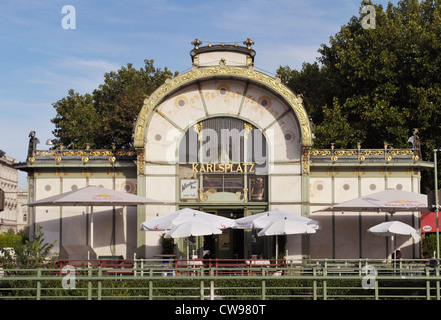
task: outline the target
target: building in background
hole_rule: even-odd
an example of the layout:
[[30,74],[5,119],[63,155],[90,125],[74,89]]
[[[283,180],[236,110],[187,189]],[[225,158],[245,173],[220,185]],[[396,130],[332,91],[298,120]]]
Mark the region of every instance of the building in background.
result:
[[[360,145],[354,150],[313,149],[314,133],[301,96],[294,93],[277,78],[256,70],[252,41],[246,40],[245,46],[220,44],[203,46],[196,40],[191,51],[192,70],[168,80],[145,101],[134,126],[132,150],[38,150],[32,132],[28,159],[15,167],[28,172],[30,200],[37,200],[89,185],[95,185],[145,196],[159,202],[135,207],[94,208],[94,250],[97,256],[116,255],[150,258],[161,253],[160,237],[164,233],[139,231],[141,223],[183,208],[192,208],[227,217],[238,218],[273,209],[279,209],[320,221],[324,227],[314,235],[286,235],[286,251],[289,258],[383,258],[390,254],[386,240],[366,232],[368,228],[389,218],[383,213],[313,213],[321,208],[389,188],[420,193],[421,171],[434,166],[422,160],[418,148],[393,149],[379,141],[379,149],[363,149]],[[28,221],[32,232],[37,224],[42,226],[48,241],[57,241],[58,251],[68,257],[70,252],[85,255],[90,217],[90,207],[37,207],[29,209]],[[221,235],[197,238],[192,245],[195,252],[202,256],[203,249],[208,249],[218,258],[250,258],[253,254],[269,258],[274,255],[274,237],[257,237],[257,230],[226,229]],[[396,248],[401,248],[405,257],[420,257],[419,245],[410,238],[397,238]],[[395,218],[418,228],[420,223],[419,212],[396,214]],[[185,257],[187,247],[183,239],[178,241],[179,255]]]
[[18,184],[18,171],[14,166],[17,160],[6,155],[4,151],[0,150],[0,200],[0,233],[7,231],[11,229],[16,232],[23,229],[27,226],[27,209],[21,205],[27,203],[27,190],[22,190]]

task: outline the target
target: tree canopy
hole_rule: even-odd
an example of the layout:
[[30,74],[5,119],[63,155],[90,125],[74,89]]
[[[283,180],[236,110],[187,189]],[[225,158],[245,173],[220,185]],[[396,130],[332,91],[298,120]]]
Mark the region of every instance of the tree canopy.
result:
[[278,71],[282,78],[294,92],[303,94],[305,106],[315,125],[316,147],[329,148],[332,142],[339,147],[354,148],[359,141],[366,148],[376,148],[387,142],[395,148],[411,147],[408,142],[414,128],[418,128],[425,159],[431,158],[433,148],[438,146],[441,133],[441,55],[441,0],[402,0],[395,6],[389,3],[386,9],[369,1],[362,1],[360,9],[371,4],[375,9],[375,29],[363,28],[364,13],[354,17],[335,35],[330,37],[329,44],[323,44],[319,50],[320,56],[316,63],[304,63],[300,71],[290,69],[289,66],[280,67]]
[[56,138],[56,144],[61,144],[75,148],[85,148],[88,142],[92,148],[110,148],[114,142],[117,148],[128,148],[132,140],[132,134],[133,124],[146,98],[169,78],[178,75],[165,68],[163,70],[154,68],[154,60],[145,60],[145,66],[137,70],[129,63],[116,72],[112,71],[104,74],[104,82],[91,94],[87,93],[82,95],[71,89],[65,97],[53,104],[57,112],[56,117],[51,120],[55,125],[54,134]]
[[[439,146],[441,107],[441,0],[400,0],[396,6],[389,2],[386,8],[365,0],[360,4],[360,15],[352,17],[347,24],[342,26],[338,33],[330,37],[329,44],[323,44],[318,50],[320,56],[315,63],[304,63],[301,70],[295,70],[287,66],[278,68],[281,78],[294,92],[303,94],[305,106],[315,126],[315,148],[328,148],[332,142],[337,147],[354,149],[359,141],[363,148],[379,148],[386,142],[395,148],[411,147],[408,140],[415,128],[418,128],[423,156],[427,160],[432,158],[432,150]],[[129,147],[132,140],[132,127],[145,99],[169,77],[177,76],[167,69],[154,69],[153,60],[145,60],[145,67],[137,71],[130,63],[116,72],[105,73],[103,84],[91,94],[80,95],[73,90],[69,91],[68,96],[53,104],[58,114],[52,121],[55,125],[54,133],[59,143],[66,145],[73,143],[73,147],[82,148],[89,142],[93,148],[110,148],[114,142],[120,148]],[[375,29],[365,28],[363,22],[366,15],[361,9],[372,5],[375,11]]]

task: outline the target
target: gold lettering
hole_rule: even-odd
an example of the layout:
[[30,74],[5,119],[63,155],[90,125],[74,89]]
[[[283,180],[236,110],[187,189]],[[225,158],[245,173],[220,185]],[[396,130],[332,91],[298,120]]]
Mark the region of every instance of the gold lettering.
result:
[[255,163],[250,163],[226,164],[220,163],[222,164],[210,164],[212,163],[204,164],[197,163],[192,165],[192,169],[193,173],[198,173],[202,172],[207,173],[242,173],[246,172],[251,173],[255,173],[254,168]]

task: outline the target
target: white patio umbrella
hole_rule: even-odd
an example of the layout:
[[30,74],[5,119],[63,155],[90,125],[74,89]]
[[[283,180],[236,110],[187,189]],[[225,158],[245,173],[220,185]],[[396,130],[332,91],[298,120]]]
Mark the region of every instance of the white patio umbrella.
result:
[[386,212],[392,214],[396,212],[430,211],[428,208],[427,195],[411,192],[392,189],[388,189],[380,192],[375,193],[351,200],[347,201],[316,211],[314,212],[330,212],[334,211],[339,212]]
[[172,228],[169,232],[165,234],[164,238],[180,238],[194,236],[199,236],[217,234],[222,234],[222,230],[219,229],[212,225],[211,224],[197,221],[189,221],[178,225]]
[[[200,236],[216,234],[221,234],[222,230],[219,229],[212,225],[211,224],[194,220],[190,220],[192,221],[187,221],[177,225],[174,227],[163,236],[166,238],[186,238],[193,236]],[[187,259],[189,258],[189,244],[187,238]]]
[[409,225],[399,221],[389,221],[385,222],[379,224],[372,227],[367,230],[369,232],[377,235],[391,237],[390,241],[391,243],[391,253],[395,252],[394,251],[394,239],[395,235],[405,235],[412,236],[416,241],[420,241],[421,237],[417,230]]
[[304,234],[311,234],[316,233],[316,229],[307,223],[291,220],[285,218],[284,220],[272,222],[270,223],[258,233],[258,236],[276,236],[276,259],[278,256],[278,236],[281,235]]
[[284,220],[288,220],[307,224],[314,229],[321,229],[321,225],[318,221],[308,218],[297,215],[292,213],[277,209],[268,211],[241,218],[235,220],[234,226],[231,228],[242,229],[261,229],[266,227],[271,223]]
[[386,190],[382,191],[344,202],[316,211],[314,212],[383,212],[388,213],[392,216],[397,212],[431,211],[428,208],[427,195],[406,191],[391,189]]
[[287,235],[296,234],[311,234],[316,233],[316,229],[304,223],[285,219],[280,221],[274,222],[269,224],[258,233],[258,236]]
[[230,227],[234,224],[234,220],[232,219],[217,215],[204,212],[189,208],[185,208],[180,210],[166,215],[162,217],[156,218],[145,222],[141,224],[140,231],[148,231],[169,230],[176,226],[181,224],[185,222],[194,221],[202,222],[207,223],[219,229],[224,229]]
[[86,187],[77,189],[53,196],[28,203],[26,205],[30,207],[41,206],[91,206],[91,212],[89,224],[90,230],[89,244],[93,249],[93,206],[128,206],[155,202],[157,201],[140,196],[96,186],[88,186]]
[[[268,235],[271,232],[275,232],[275,230],[279,230],[283,233],[283,228],[289,226],[293,227],[294,224],[298,224],[298,227],[302,227],[302,224],[305,225],[307,230],[317,230],[321,229],[321,225],[318,221],[281,210],[277,209],[268,211],[242,218],[236,219],[233,228],[238,229],[264,229],[257,236]],[[276,237],[276,258],[278,255],[278,235],[282,235],[284,233],[274,234]],[[265,229],[267,227],[270,228],[267,235]],[[290,230],[294,233],[294,228]],[[272,229],[270,225],[274,225]],[[307,233],[306,231],[301,233]]]
[[[220,231],[221,230],[230,227],[234,224],[234,220],[225,217],[212,214],[189,208],[185,208],[152,220],[142,223],[140,229],[142,231],[152,231],[169,230],[171,231],[165,235],[168,237],[179,238],[183,237],[196,236],[196,234],[190,234],[187,236],[181,236],[186,233],[184,231],[196,226],[200,223],[203,223]],[[202,235],[219,234],[218,231],[211,229],[211,233],[209,229],[205,228],[207,233]],[[188,249],[188,240],[187,243],[187,259],[189,254]],[[173,236],[178,235],[180,236]]]
[[368,232],[383,236],[404,235],[408,235],[413,237],[417,242],[421,237],[417,230],[409,225],[399,221],[390,221],[388,222],[384,222],[374,226],[368,229]]

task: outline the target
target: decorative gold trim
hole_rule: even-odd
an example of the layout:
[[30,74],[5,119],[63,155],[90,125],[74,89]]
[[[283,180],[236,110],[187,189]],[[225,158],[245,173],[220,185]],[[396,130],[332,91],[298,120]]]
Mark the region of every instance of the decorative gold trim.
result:
[[138,175],[143,175],[144,173],[144,148],[140,148],[136,151],[138,151],[137,159],[138,171]]
[[335,155],[339,155],[344,156],[344,155],[349,156],[358,155],[358,150],[335,150],[334,153]]
[[250,80],[265,86],[282,97],[293,110],[299,122],[303,146],[312,146],[312,134],[309,119],[301,100],[286,86],[276,79],[250,68],[237,67],[236,66],[218,66],[199,68],[193,67],[191,71],[180,75],[172,79],[169,79],[160,87],[147,99],[146,99],[137,119],[135,126],[134,137],[134,145],[138,148],[144,147],[144,137],[147,131],[146,128],[147,122],[151,113],[165,97],[183,86],[195,81],[205,79],[209,79],[218,76],[228,76]]
[[201,134],[203,125],[202,122],[200,122],[196,124],[193,127],[194,130],[198,135],[200,141],[202,138]]
[[87,152],[82,150],[71,150],[67,151],[63,151],[62,154],[64,156],[83,156],[87,155]]
[[311,150],[310,153],[311,155],[316,156],[322,156],[331,155],[331,151],[329,150]]
[[304,174],[308,174],[310,173],[309,169],[310,170],[309,160],[310,148],[305,147],[303,148],[302,161],[302,173]]
[[111,150],[92,150],[94,151],[90,151],[90,156],[111,156],[113,155],[113,151]]
[[244,122],[244,140],[246,141],[248,140],[248,136],[251,131],[253,130],[253,126],[251,124]]
[[116,151],[116,155],[119,156],[134,156],[136,155],[136,151],[122,150],[118,150],[120,151]]

